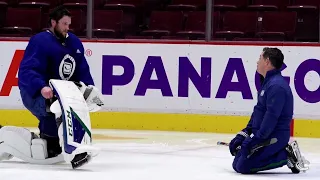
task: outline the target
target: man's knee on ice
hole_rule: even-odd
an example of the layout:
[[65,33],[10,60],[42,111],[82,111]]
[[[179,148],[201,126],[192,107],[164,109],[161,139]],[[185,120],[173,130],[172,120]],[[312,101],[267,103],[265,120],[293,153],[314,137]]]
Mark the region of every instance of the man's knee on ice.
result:
[[239,173],[237,169],[237,165],[240,157],[241,157],[241,155],[239,152],[235,157],[233,161],[232,166],[235,171]]
[[233,168],[236,172],[243,174],[252,174],[258,172],[254,170],[253,169],[252,167],[258,162],[253,158],[249,158],[249,159],[244,156],[239,155],[239,157],[236,157],[234,161]]
[[232,164],[233,169],[237,172],[236,166],[237,164],[237,159],[235,158]]
[[[236,172],[243,174],[252,174],[262,171],[264,171],[279,168],[286,165],[287,164],[287,160],[283,160],[283,158],[266,157],[265,159],[260,159],[259,156],[255,156],[248,159],[245,157],[240,157],[238,161],[237,162],[236,167],[234,168]],[[272,161],[266,161],[266,159],[270,160]]]
[[256,172],[251,171],[251,167],[250,169],[251,165],[250,162],[246,161],[248,162],[239,161],[238,162],[235,167],[235,171],[242,174],[251,174]]

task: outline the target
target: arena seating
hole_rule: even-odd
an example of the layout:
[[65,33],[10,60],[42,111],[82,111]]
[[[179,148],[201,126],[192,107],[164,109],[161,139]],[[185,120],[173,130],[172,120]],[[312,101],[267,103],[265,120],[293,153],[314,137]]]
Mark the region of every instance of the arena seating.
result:
[[[93,36],[97,38],[102,38],[131,39],[135,38],[142,39],[177,39],[200,40],[205,38],[206,8],[206,0],[94,0]],[[240,41],[238,40],[292,41],[319,42],[319,10],[320,0],[214,0],[213,11],[212,35],[214,39]],[[0,0],[0,36],[5,37],[29,37],[38,32],[45,30],[48,24],[48,14],[52,8],[63,3],[71,11],[73,18],[72,20],[71,31],[81,37],[85,37],[86,33],[86,12],[87,0]]]

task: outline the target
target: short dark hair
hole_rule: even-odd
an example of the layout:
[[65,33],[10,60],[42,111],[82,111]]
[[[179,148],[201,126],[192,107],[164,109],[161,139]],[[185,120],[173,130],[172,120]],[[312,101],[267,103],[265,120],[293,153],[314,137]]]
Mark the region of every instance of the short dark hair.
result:
[[57,22],[62,18],[65,16],[67,16],[71,17],[71,13],[62,5],[60,6],[59,6],[53,9],[49,14],[49,23],[48,21],[50,28],[51,26],[51,20],[55,20]]
[[267,47],[263,48],[263,56],[266,60],[268,58],[273,66],[277,69],[280,69],[282,66],[284,62],[284,56],[281,50],[277,48],[274,48]]

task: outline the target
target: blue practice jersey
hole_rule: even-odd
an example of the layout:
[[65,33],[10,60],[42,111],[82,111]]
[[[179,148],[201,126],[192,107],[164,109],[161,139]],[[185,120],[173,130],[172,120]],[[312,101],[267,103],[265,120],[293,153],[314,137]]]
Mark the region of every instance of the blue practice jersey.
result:
[[288,83],[281,74],[280,70],[273,70],[268,72],[264,80],[261,88],[258,92],[258,101],[254,108],[251,118],[248,124],[246,129],[249,133],[253,133],[257,138],[267,139],[273,136],[281,135],[285,139],[290,137],[290,123],[293,117],[294,103],[293,95],[290,87]]
[[75,81],[81,81],[88,85],[94,85],[93,79],[90,72],[89,66],[84,56],[84,48],[82,42],[73,34],[69,32],[64,44],[49,31],[44,31],[32,37],[31,38],[25,51],[18,73],[18,84],[20,89],[25,91],[32,97],[39,95],[42,88],[48,85],[49,79],[57,79]]

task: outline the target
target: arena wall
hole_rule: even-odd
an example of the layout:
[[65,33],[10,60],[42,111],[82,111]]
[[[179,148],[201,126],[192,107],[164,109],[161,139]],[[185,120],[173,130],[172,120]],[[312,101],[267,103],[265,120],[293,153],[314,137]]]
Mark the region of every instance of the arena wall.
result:
[[[235,133],[244,127],[248,121],[256,101],[256,90],[259,85],[259,79],[256,73],[256,64],[263,47],[278,47],[284,52],[286,65],[282,72],[290,84],[295,98],[294,108],[295,108],[294,120],[292,124],[292,136],[305,137],[320,137],[320,113],[319,109],[320,93],[320,44],[293,43],[255,43],[233,42],[212,42],[208,43],[183,41],[131,41],[124,40],[112,41],[97,41],[84,41],[85,55],[88,61],[97,87],[101,89],[104,95],[106,104],[102,111],[92,114],[92,128],[111,129],[163,130],[174,131],[207,132],[224,133]],[[18,67],[27,44],[27,40],[11,39],[1,39],[0,44],[1,53],[0,68],[0,124],[32,127],[36,127],[38,122],[23,106],[17,85],[17,75]]]

